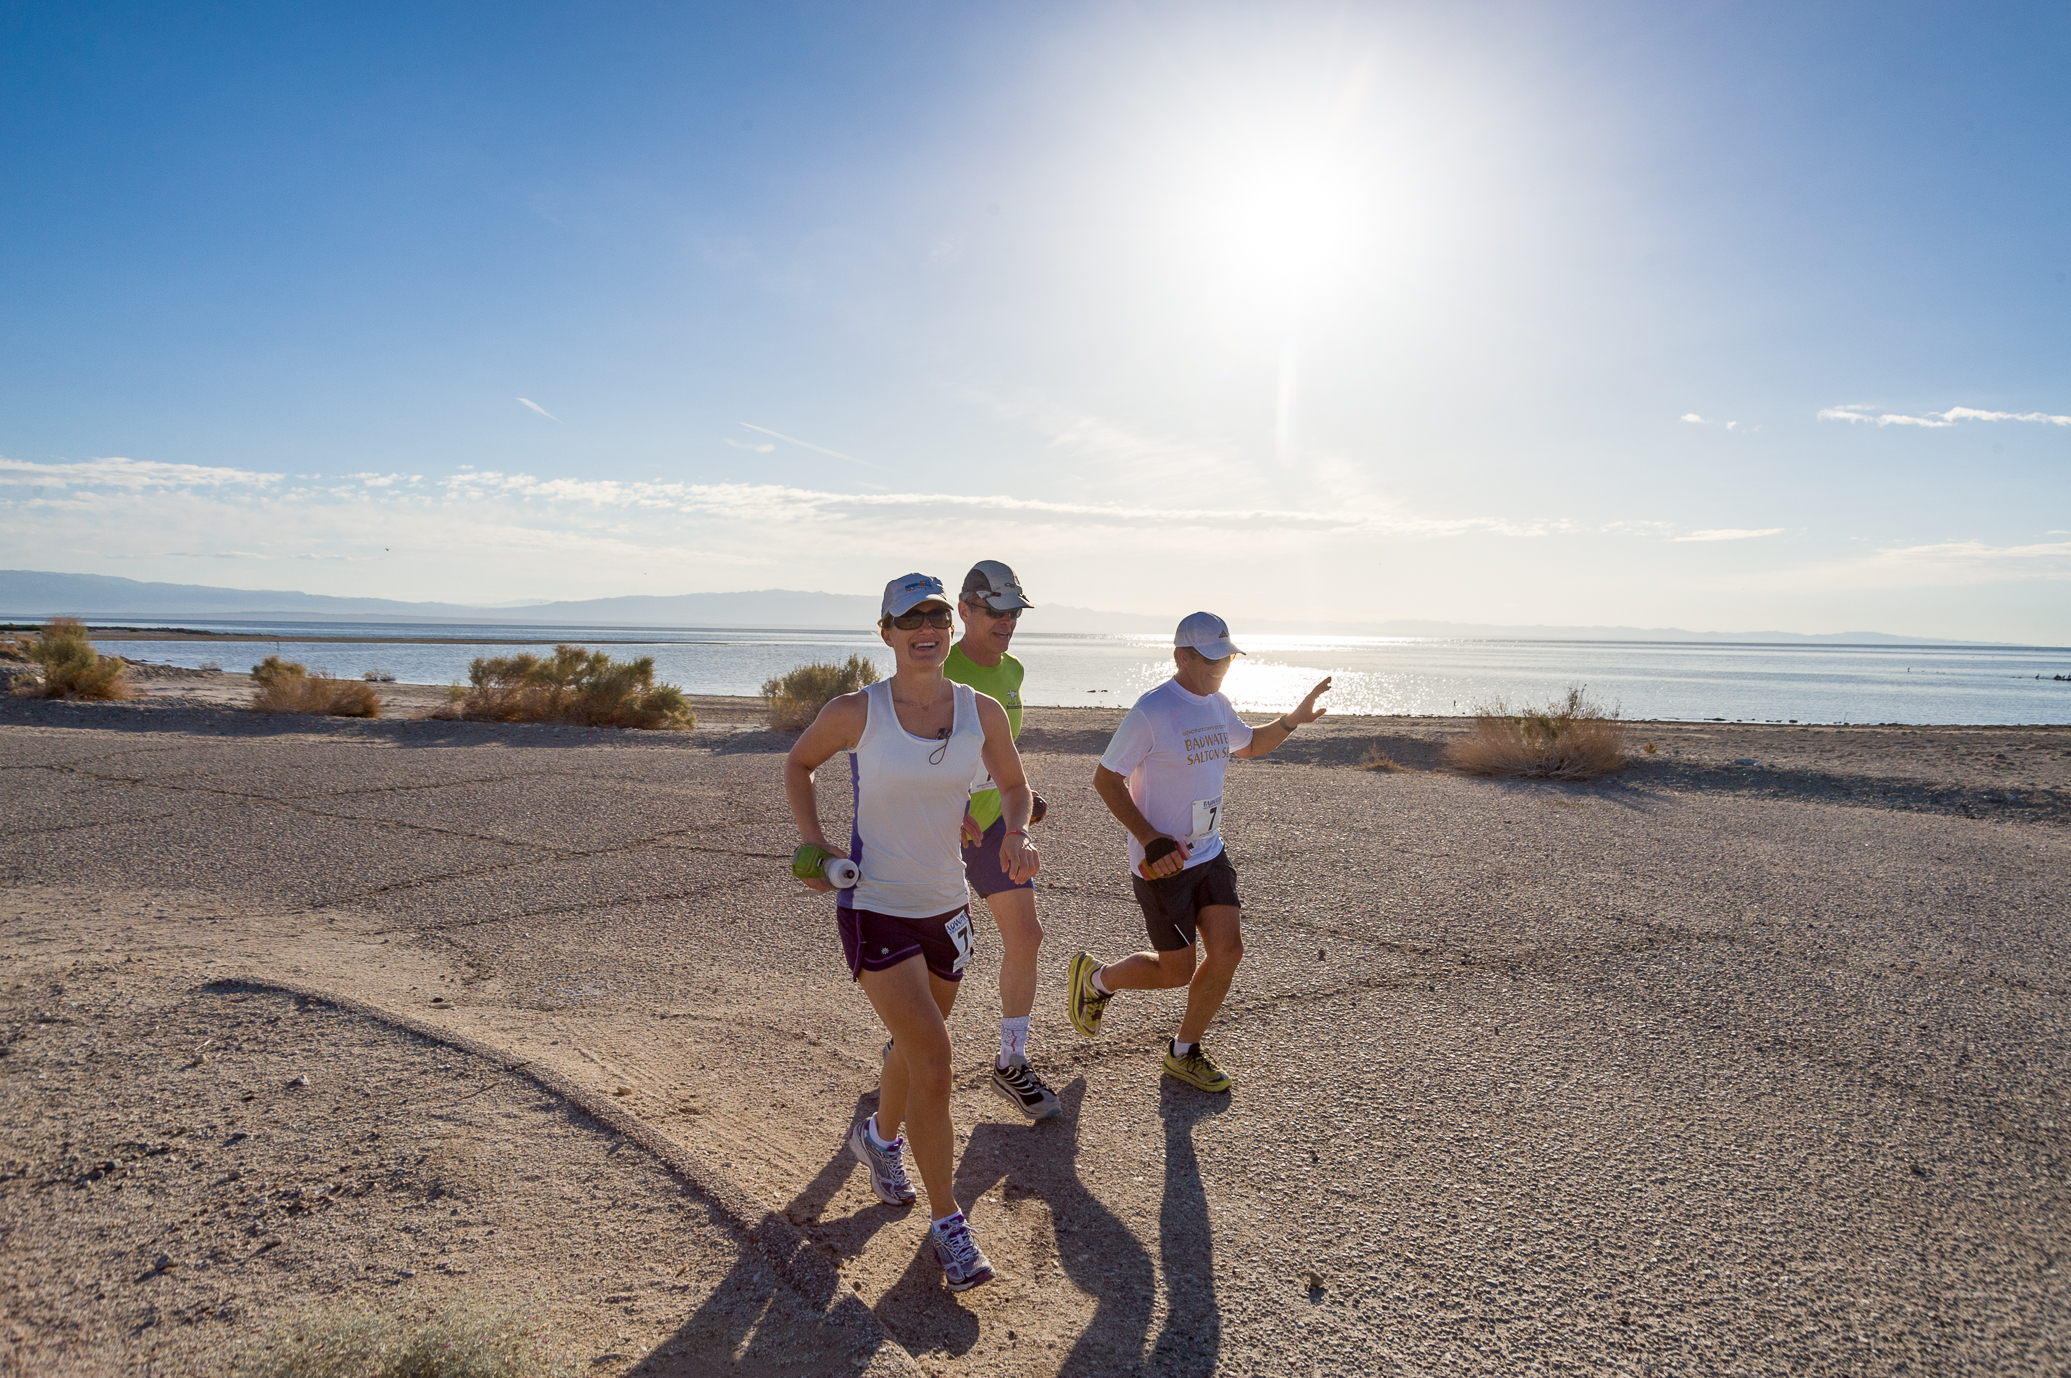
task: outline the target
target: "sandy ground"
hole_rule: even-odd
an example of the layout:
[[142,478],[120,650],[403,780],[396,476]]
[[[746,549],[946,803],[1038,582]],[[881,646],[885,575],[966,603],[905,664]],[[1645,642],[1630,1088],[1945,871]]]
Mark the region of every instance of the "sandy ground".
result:
[[[1155,1052],[1179,1014],[1178,994],[1121,996],[1098,1043],[1076,1039],[1062,1015],[1062,963],[1079,946],[1114,957],[1142,942],[1118,843],[1087,778],[1114,713],[1033,710],[1023,746],[1053,814],[1041,829],[1046,956],[1033,1051],[1067,1111],[1031,1128],[986,1089],[997,940],[984,941],[960,1008],[959,1187],[1001,1280],[952,1298],[923,1254],[921,1220],[874,1204],[839,1140],[868,1099],[881,1034],[841,965],[829,908],[783,875],[793,838],[776,782],[783,741],[755,729],[751,705],[701,705],[698,733],[636,734],[411,721],[336,723],[261,717],[166,693],[138,705],[0,704],[0,913],[10,1051],[0,1068],[12,1163],[0,1193],[13,1269],[0,1285],[12,1354],[67,1353],[80,1371],[192,1373],[305,1296],[338,1293],[421,1307],[458,1288],[531,1298],[582,1371],[829,1371],[862,1362],[829,1297],[770,1274],[660,1156],[573,1109],[547,1115],[535,1070],[627,1115],[802,1234],[888,1337],[876,1361],[948,1374],[1356,1372],[2061,1372],[2069,1365],[2064,876],[2071,873],[2071,730],[1638,726],[1658,750],[1617,781],[1589,786],[1493,783],[1431,772],[1454,720],[1335,721],[1232,773],[1229,839],[1246,895],[1248,958],[1209,1043],[1239,1084],[1213,1099],[1159,1078]],[[371,1130],[422,1145],[470,1134],[462,1216],[415,1184],[260,1223],[284,1241],[222,1283],[244,1226],[213,1187],[224,1140],[270,1104],[274,1191],[376,1181],[339,1151]],[[458,1036],[494,1056],[464,1057],[358,1014],[225,983],[280,979]],[[199,1168],[170,1168],[176,1125],[217,1135]],[[237,1044],[235,1065],[183,1067],[215,1027]],[[488,1087],[471,1119],[440,1120],[458,1082]],[[594,1186],[603,1156],[629,1163],[622,1190]],[[77,1186],[78,1168],[114,1161],[126,1175]],[[523,1183],[574,1181],[574,1205]],[[149,1293],[200,1286],[153,1315]],[[1357,769],[1377,748],[1404,769]],[[461,1178],[441,1160],[413,1183]]]
[[387,968],[395,980],[437,984],[440,964],[324,925],[314,930],[181,897],[35,890],[7,894],[5,1170],[0,1176],[1,1288],[6,1324],[0,1368],[24,1374],[219,1373],[248,1356],[267,1319],[343,1295],[420,1316],[460,1298],[486,1299],[526,1320],[563,1371],[615,1370],[649,1355],[648,1371],[689,1375],[726,1369],[745,1336],[819,1358],[812,1372],[854,1371],[861,1365],[827,1338],[822,1318],[680,1180],[621,1136],[509,1067],[344,1009],[221,975],[252,945],[294,970]]

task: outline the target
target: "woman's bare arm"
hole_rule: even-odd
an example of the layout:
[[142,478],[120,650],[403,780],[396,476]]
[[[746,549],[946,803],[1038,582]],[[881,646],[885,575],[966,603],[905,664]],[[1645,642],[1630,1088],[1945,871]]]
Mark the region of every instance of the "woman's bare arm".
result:
[[1040,864],[1035,847],[1026,834],[1033,799],[1004,708],[991,698],[980,693],[977,702],[980,723],[985,735],[980,756],[1000,793],[1006,833],[1001,845],[1001,863],[1010,879],[1018,883],[1036,874]]
[[[837,697],[829,702],[788,752],[784,768],[785,793],[802,841],[835,856],[847,856],[847,849],[834,847],[826,837],[818,812],[814,775],[817,767],[841,751],[851,750],[859,743],[867,717],[867,707],[862,692]],[[832,889],[825,880],[815,879],[804,882],[810,889]]]

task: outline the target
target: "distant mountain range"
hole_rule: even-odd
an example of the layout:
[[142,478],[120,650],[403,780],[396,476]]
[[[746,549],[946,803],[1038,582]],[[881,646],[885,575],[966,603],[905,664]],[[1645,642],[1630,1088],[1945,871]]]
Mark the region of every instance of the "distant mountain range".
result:
[[[178,619],[213,621],[314,621],[642,627],[837,629],[874,625],[879,605],[875,596],[773,589],[741,592],[626,596],[497,607],[435,602],[417,602],[140,581],[112,576],[0,569],[0,618],[25,622],[66,615],[103,622],[127,620],[149,624]],[[1500,625],[1398,619],[1380,623],[1283,623],[1260,633],[1494,639],[1862,644],[1991,644],[1861,631],[1819,634],[1764,631],[1733,633],[1611,626]],[[1171,628],[1183,612],[1126,613],[1043,604],[1027,623],[1029,631],[1072,633],[1162,632]]]

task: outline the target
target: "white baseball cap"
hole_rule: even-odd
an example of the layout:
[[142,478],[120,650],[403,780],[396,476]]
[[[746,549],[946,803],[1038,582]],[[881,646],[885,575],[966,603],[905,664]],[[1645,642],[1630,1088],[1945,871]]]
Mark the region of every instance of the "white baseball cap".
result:
[[1180,622],[1175,634],[1174,647],[1190,647],[1206,659],[1219,660],[1234,654],[1244,654],[1230,639],[1229,630],[1224,620],[1212,613],[1201,611],[1189,615]]
[[882,616],[896,617],[906,614],[918,605],[931,601],[941,602],[946,606],[954,606],[946,595],[943,582],[939,578],[915,572],[894,579],[886,585],[882,602]]

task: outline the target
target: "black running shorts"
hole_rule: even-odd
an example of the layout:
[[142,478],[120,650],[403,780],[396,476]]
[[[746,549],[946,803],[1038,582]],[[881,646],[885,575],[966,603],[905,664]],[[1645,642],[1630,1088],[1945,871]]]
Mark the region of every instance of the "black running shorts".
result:
[[1225,852],[1170,877],[1148,880],[1132,871],[1133,889],[1144,912],[1151,944],[1157,951],[1169,951],[1194,946],[1199,909],[1213,905],[1240,906],[1235,871]]
[[837,905],[838,927],[849,969],[855,978],[863,970],[882,971],[917,956],[922,956],[931,975],[946,981],[959,981],[971,953],[972,928],[967,906],[934,917],[915,919]]

